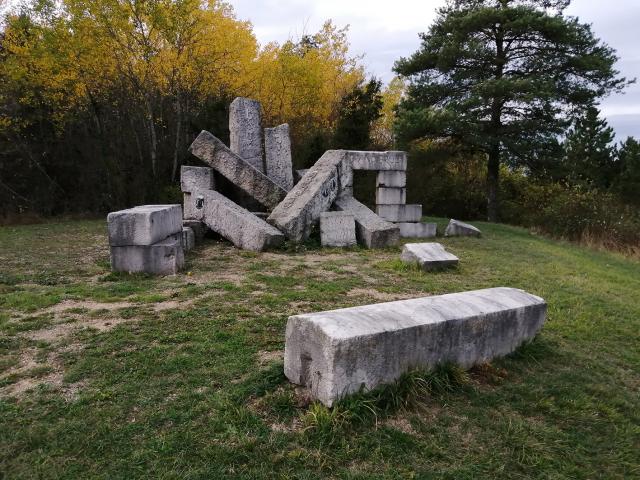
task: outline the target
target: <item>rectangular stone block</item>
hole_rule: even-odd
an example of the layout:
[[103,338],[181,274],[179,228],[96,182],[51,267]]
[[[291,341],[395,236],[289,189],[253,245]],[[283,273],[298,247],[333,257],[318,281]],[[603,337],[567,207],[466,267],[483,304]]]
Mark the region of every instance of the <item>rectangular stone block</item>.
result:
[[391,170],[389,171],[379,171],[377,175],[377,187],[399,187],[401,188],[406,187],[406,171],[395,171]]
[[356,237],[355,220],[353,214],[346,212],[323,212],[320,217],[320,221],[321,243],[323,247],[350,247],[357,245]]
[[111,266],[113,271],[132,273],[145,273],[157,275],[176,275],[184,266],[184,253],[181,236],[183,234],[179,233],[152,245],[143,246],[139,245],[119,246],[112,246],[110,250]]
[[183,227],[191,228],[194,233],[195,244],[199,244],[203,241],[208,229],[205,224],[198,220],[183,220]]
[[349,157],[351,163],[351,167],[355,170],[395,171],[406,171],[407,167],[407,156],[406,152],[397,151],[377,152],[352,151]]
[[470,236],[481,237],[481,231],[476,227],[467,223],[451,219],[445,231],[445,237],[462,236]]
[[378,187],[376,190],[376,205],[391,205],[406,204],[406,188],[394,188]]
[[283,243],[285,237],[281,232],[247,210],[239,206],[216,191],[201,191],[194,194],[194,202],[202,201],[202,221],[212,230],[233,243],[238,248],[260,252]]
[[400,236],[403,238],[431,238],[437,236],[437,224],[433,223],[412,223],[403,222],[395,224],[400,228]]
[[202,131],[189,148],[191,153],[212,167],[237,187],[269,209],[275,208],[286,196],[287,192],[268,177],[255,168],[229,149],[218,139],[207,131]]
[[214,173],[212,168],[208,167],[203,167],[187,166],[183,165],[181,168],[181,189],[183,193],[190,193],[196,190],[211,190],[215,189]]
[[230,150],[256,169],[263,173],[265,172],[264,163],[261,117],[261,106],[258,101],[246,98],[238,97],[230,104],[229,119],[230,143]]
[[287,191],[291,190],[294,185],[290,137],[288,124],[284,124],[273,128],[265,128],[265,149],[266,171],[267,176]]
[[398,205],[376,205],[376,213],[382,218],[390,222],[419,222],[422,217],[422,205],[414,204],[402,204]]
[[401,260],[406,263],[411,263],[418,264],[423,271],[432,271],[439,270],[458,265],[459,261],[458,257],[446,251],[444,247],[438,243],[413,243],[404,245],[401,256]]
[[274,209],[268,219],[270,223],[282,231],[292,241],[299,242],[307,239],[311,231],[312,225],[318,222],[322,212],[328,211],[337,196],[343,189],[353,187],[353,172],[347,160],[347,152],[340,150],[330,150],[325,153],[294,187],[287,195],[285,199]]
[[110,246],[128,246],[133,245],[146,246],[154,244],[174,234],[181,232],[182,228],[182,209],[180,205],[145,205],[125,210],[109,213],[107,218],[109,242]]
[[182,241],[183,249],[185,253],[191,251],[195,246],[195,233],[192,228],[187,227],[183,227],[182,234]]
[[397,245],[400,237],[399,228],[393,224],[384,220],[367,207],[349,195],[341,195],[334,201],[334,207],[338,210],[348,212],[354,216],[356,224],[356,233],[357,241],[368,248],[384,248]]
[[313,397],[330,407],[338,400],[363,388],[369,390],[395,381],[408,371],[418,368],[429,370],[440,364],[450,362],[468,368],[511,353],[522,344],[533,339],[542,327],[546,317],[546,304],[543,299],[520,290],[509,288],[490,289],[436,296],[292,316],[287,322],[284,372],[291,382],[308,387]]

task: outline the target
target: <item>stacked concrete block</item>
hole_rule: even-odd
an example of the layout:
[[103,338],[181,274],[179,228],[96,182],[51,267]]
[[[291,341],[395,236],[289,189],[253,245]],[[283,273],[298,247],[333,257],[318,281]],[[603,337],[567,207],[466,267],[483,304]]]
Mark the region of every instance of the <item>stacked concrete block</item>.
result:
[[259,102],[251,99],[238,97],[230,104],[229,120],[230,142],[230,150],[263,174],[265,171],[263,157],[263,144],[261,118],[261,106]]
[[287,195],[286,191],[263,173],[224,145],[224,143],[207,131],[202,131],[189,148],[191,153],[213,168],[228,180],[265,207],[269,209],[275,208]]
[[377,177],[377,187],[392,188],[406,188],[406,171],[402,170],[390,170],[386,171],[384,170],[378,172]]
[[403,238],[431,238],[436,237],[437,233],[437,224],[433,223],[416,223],[400,222],[396,224],[400,230],[400,236]]
[[412,369],[419,368],[427,370],[448,362],[467,368],[510,354],[522,344],[533,339],[543,326],[546,318],[546,304],[543,299],[520,290],[508,288],[494,288],[484,290],[421,298],[293,316],[289,318],[286,330],[285,357],[285,374],[291,382],[308,387],[312,395],[323,404],[330,406],[343,397],[361,390],[371,390],[383,384],[390,384]]
[[285,190],[290,191],[294,185],[291,146],[288,123],[272,128],[265,129],[265,143],[266,175]]
[[357,245],[356,236],[355,219],[353,214],[346,212],[323,212],[320,217],[320,221],[321,243],[323,247],[350,247]]
[[349,159],[352,170],[385,171],[406,171],[407,167],[407,156],[406,152],[396,151],[376,152],[350,151]]
[[458,257],[446,251],[444,247],[438,243],[413,243],[411,244],[405,244],[401,256],[401,260],[406,263],[417,264],[423,271],[432,271],[439,270],[458,265],[459,261]]
[[480,237],[482,232],[479,229],[472,225],[452,219],[451,219],[445,231],[445,236],[449,237],[460,236],[471,236]]
[[184,266],[184,252],[182,240],[182,209],[180,205],[148,205],[111,213],[107,217],[112,270],[133,273],[139,272],[162,275],[175,274]]
[[197,202],[201,202],[200,208],[195,208],[200,214],[200,219],[213,231],[230,241],[238,248],[260,252],[279,245],[285,240],[284,235],[278,230],[247,210],[236,204],[216,191],[201,191],[194,194]]
[[376,190],[376,205],[402,205],[406,204],[406,188],[390,187],[378,187]]
[[422,205],[412,204],[406,204],[402,205],[376,205],[376,213],[382,218],[390,222],[398,223],[403,222],[409,222],[413,223],[421,221],[422,215]]

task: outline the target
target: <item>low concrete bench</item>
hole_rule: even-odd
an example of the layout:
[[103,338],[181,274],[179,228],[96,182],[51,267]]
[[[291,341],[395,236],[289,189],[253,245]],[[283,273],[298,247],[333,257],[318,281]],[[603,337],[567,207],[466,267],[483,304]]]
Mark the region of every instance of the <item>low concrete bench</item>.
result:
[[286,330],[285,363],[285,375],[294,383],[308,387],[314,397],[325,405],[330,406],[345,395],[357,392],[362,388],[369,390],[396,380],[403,374],[415,368],[430,369],[442,363],[451,362],[466,368],[509,354],[522,344],[534,338],[544,323],[546,316],[546,304],[543,299],[520,290],[509,288],[495,288],[483,290],[429,297],[293,316],[289,318]]

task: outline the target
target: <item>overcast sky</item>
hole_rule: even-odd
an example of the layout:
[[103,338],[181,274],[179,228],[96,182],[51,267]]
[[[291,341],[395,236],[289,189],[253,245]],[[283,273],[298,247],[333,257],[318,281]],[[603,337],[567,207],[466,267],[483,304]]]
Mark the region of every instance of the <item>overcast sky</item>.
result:
[[[365,55],[364,61],[369,73],[388,81],[393,75],[391,70],[395,59],[409,55],[419,47],[418,33],[426,30],[435,17],[436,9],[443,4],[443,0],[330,0],[230,0],[239,18],[252,21],[259,42],[264,43],[275,40],[280,42],[317,31],[326,19],[333,19],[338,26],[350,25],[349,37],[353,53]],[[617,51],[620,58],[618,66],[624,76],[640,79],[640,37],[638,33],[640,20],[640,0],[575,0],[566,13],[577,16],[584,22],[592,24],[596,34]],[[620,139],[632,135],[640,139],[640,86],[636,84],[628,88],[626,95],[618,95],[605,99],[601,107]]]

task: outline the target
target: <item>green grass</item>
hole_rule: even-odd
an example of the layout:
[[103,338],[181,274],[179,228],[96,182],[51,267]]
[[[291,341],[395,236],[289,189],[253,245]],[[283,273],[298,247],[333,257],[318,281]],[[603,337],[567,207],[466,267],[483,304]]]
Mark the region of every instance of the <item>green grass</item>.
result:
[[[109,273],[104,221],[0,228],[0,478],[207,478],[472,479],[483,478],[624,479],[640,477],[640,263],[615,254],[594,251],[532,235],[523,229],[480,223],[483,239],[438,239],[462,260],[458,269],[427,274],[398,262],[399,250],[321,250],[314,243],[262,254],[238,251],[227,244],[210,241],[188,255],[188,274],[164,278]],[[464,372],[446,365],[433,372],[410,372],[398,383],[352,397],[329,409],[312,402],[302,390],[289,384],[281,373],[285,323],[290,314],[497,286],[519,287],[547,299],[550,317],[538,338],[507,358]]]

